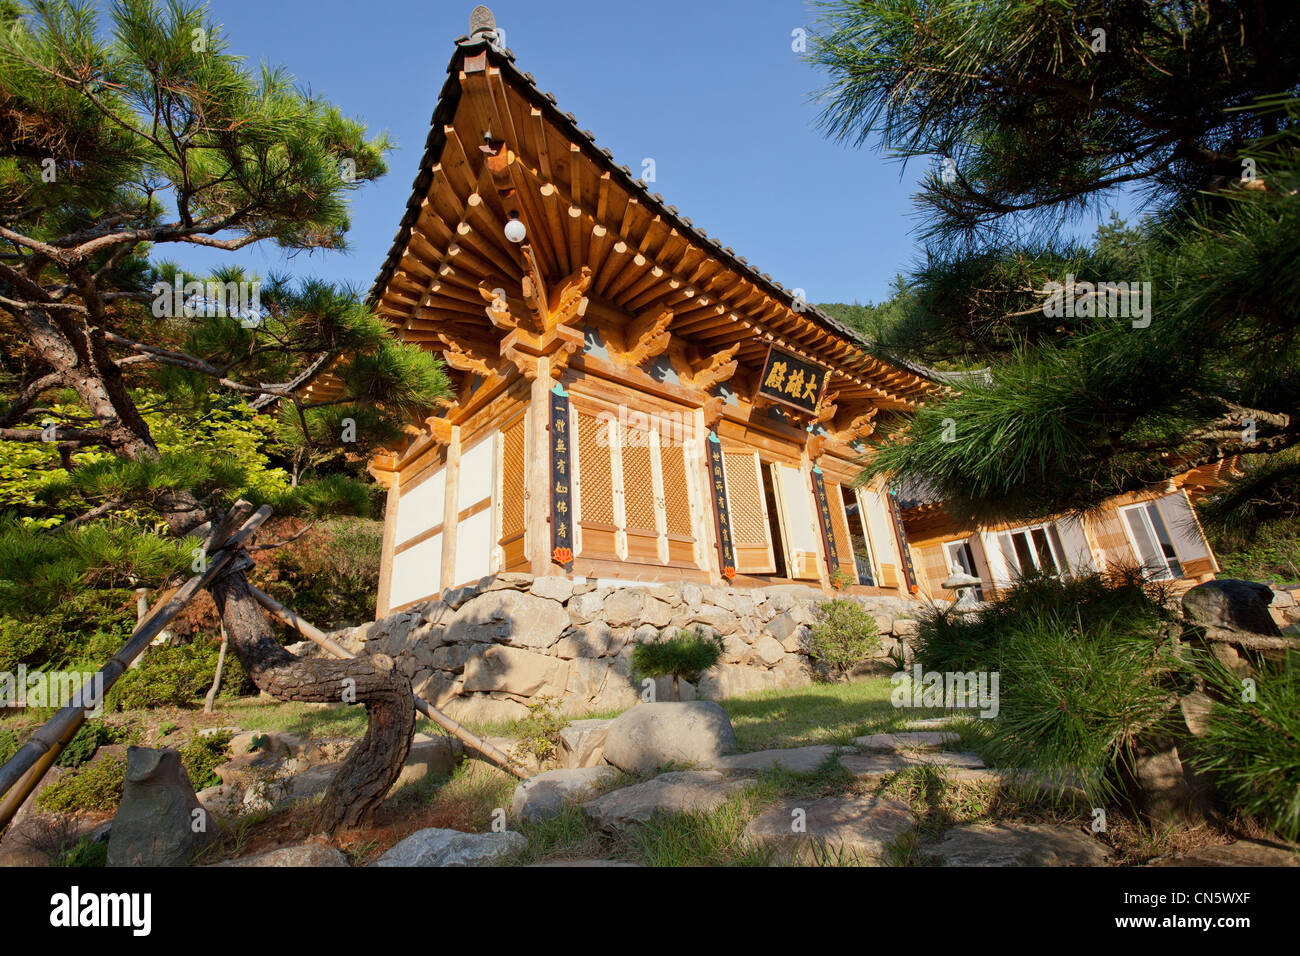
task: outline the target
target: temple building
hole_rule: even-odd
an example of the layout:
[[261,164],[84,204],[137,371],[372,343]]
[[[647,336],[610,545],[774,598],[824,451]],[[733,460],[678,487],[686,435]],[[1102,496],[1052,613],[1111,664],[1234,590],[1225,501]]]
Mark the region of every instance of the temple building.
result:
[[1160,564],[1171,577],[1196,578],[1217,570],[1181,485],[1121,503],[1098,520],[1067,518],[1020,528],[960,528],[944,517],[940,503],[900,500],[883,481],[854,486],[874,430],[948,387],[925,374],[877,359],[862,338],[707,235],[601,147],[501,47],[489,13],[479,7],[469,36],[457,41],[405,215],[369,301],[402,339],[441,354],[455,390],[438,414],[412,426],[406,441],[370,464],[388,492],[378,612],[380,617],[495,572],[582,576],[612,583],[679,581],[754,586],[793,582],[869,595],[953,597],[942,585],[956,570],[968,570],[990,594],[1030,564],[1071,572],[1122,562]]

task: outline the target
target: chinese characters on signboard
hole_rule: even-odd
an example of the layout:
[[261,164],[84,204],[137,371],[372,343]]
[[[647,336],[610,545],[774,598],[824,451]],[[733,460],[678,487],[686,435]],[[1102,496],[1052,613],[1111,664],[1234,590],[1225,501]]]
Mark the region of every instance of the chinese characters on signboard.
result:
[[839,566],[839,561],[832,523],[830,507],[825,486],[824,478],[820,468],[815,466],[812,470],[812,479],[815,498],[818,509],[822,534],[829,571],[833,574]]
[[723,575],[729,580],[735,579],[736,566],[725,483],[721,445],[716,433],[711,432],[705,445],[708,461],[711,490],[720,555],[720,561]]
[[830,371],[787,352],[772,346],[765,360],[756,395],[796,408],[810,414],[816,412],[829,380]]
[[551,472],[551,514],[552,560],[567,571],[572,569],[573,557],[573,530],[571,490],[571,437],[568,430],[569,417],[569,401],[567,393],[558,384],[550,393],[550,425],[549,429]]

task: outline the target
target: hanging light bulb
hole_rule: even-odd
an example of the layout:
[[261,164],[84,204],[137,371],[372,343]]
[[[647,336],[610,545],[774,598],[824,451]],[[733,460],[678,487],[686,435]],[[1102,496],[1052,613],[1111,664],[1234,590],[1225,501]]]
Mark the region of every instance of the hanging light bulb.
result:
[[512,243],[521,243],[526,237],[526,228],[523,222],[519,219],[517,211],[511,211],[510,216],[510,221],[505,225],[504,230],[505,237]]

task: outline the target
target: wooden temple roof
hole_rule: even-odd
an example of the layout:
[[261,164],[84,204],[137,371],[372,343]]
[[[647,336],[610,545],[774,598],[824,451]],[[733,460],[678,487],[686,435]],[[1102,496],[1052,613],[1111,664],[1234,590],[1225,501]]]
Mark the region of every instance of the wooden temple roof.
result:
[[[688,360],[703,365],[725,352],[756,374],[770,344],[801,355],[833,370],[829,390],[845,410],[907,411],[942,387],[920,373],[876,358],[860,334],[808,303],[694,225],[605,150],[528,75],[516,67],[513,54],[497,46],[492,31],[458,39],[434,113],[427,142],[402,223],[367,300],[404,340],[441,352],[449,367],[467,375],[500,372],[515,314],[561,312],[574,325],[573,307],[580,298],[586,314],[624,315],[642,341],[669,330],[673,339],[686,344]],[[508,242],[502,230],[514,213],[527,228],[526,244]],[[504,289],[508,310],[493,295]],[[632,354],[631,334],[621,346]]]

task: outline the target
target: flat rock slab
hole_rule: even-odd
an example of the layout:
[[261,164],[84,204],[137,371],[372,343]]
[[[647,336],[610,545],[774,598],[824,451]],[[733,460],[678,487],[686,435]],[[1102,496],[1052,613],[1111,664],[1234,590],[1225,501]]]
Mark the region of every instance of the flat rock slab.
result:
[[662,774],[647,782],[612,791],[582,805],[584,812],[600,826],[609,830],[618,830],[634,824],[647,822],[656,817],[695,811],[711,810],[722,804],[734,793],[746,785],[745,780],[729,779],[721,771],[681,771]]
[[827,798],[812,800],[785,800],[752,820],[741,838],[758,845],[776,849],[781,856],[798,860],[854,861],[863,864],[879,863],[889,844],[913,828],[914,818],[907,805],[899,801],[878,797],[857,799]]
[[710,764],[710,768],[733,772],[778,769],[799,773],[813,771],[842,748],[829,745],[816,745],[796,748],[766,750],[734,755],[716,759]]
[[1227,845],[1204,847],[1186,855],[1162,857],[1151,862],[1150,866],[1163,867],[1233,867],[1280,866],[1295,867],[1300,866],[1300,848],[1245,839]]
[[590,800],[595,797],[601,786],[617,777],[620,771],[610,766],[551,770],[536,775],[518,784],[514,792],[512,803],[512,813],[516,818],[534,822],[561,814],[566,806]]
[[345,855],[335,847],[319,844],[307,844],[299,846],[285,847],[250,856],[215,864],[216,867],[347,867],[349,863]]
[[1077,829],[1065,826],[1042,824],[979,824],[951,829],[936,843],[921,848],[920,852],[942,866],[1101,866],[1108,862],[1113,853],[1105,844]]
[[956,743],[959,739],[959,735],[949,731],[912,731],[908,732],[875,734],[854,738],[852,742],[855,746],[871,752],[886,752],[895,753],[903,751],[931,748],[940,748]]
[[842,765],[854,775],[873,784],[892,774],[911,767],[931,766],[944,772],[949,778],[962,783],[998,782],[1003,777],[998,771],[990,769],[976,754],[953,752],[916,752],[912,753],[878,753],[842,755],[839,759]]
[[526,847],[527,841],[520,833],[513,831],[482,833],[468,833],[451,829],[429,828],[417,831],[396,844],[372,865],[382,867],[465,867],[489,865],[510,854],[521,851]]

